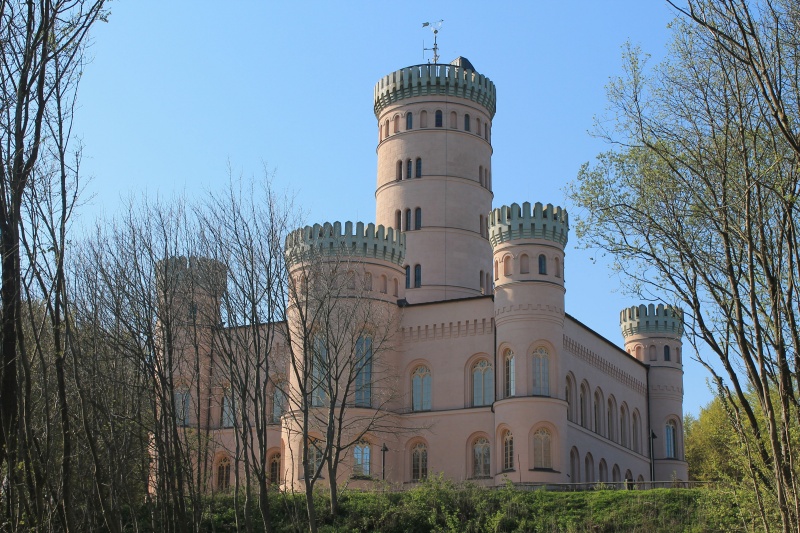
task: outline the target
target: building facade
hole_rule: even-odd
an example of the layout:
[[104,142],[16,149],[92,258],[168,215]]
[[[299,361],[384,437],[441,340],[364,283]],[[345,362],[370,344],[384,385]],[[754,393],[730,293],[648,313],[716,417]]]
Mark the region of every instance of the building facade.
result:
[[[397,319],[390,341],[381,348],[381,363],[390,380],[364,384],[379,373],[372,368],[355,386],[354,414],[366,419],[380,410],[382,424],[368,427],[344,456],[339,481],[365,485],[380,478],[395,484],[413,483],[437,472],[455,480],[473,480],[490,486],[505,483],[578,483],[687,480],[687,466],[683,456],[681,312],[669,306],[642,305],[621,311],[622,348],[589,329],[565,310],[565,251],[570,221],[564,208],[528,202],[492,208],[492,123],[496,108],[496,86],[462,57],[449,64],[429,64],[403,68],[383,77],[374,88],[374,108],[378,129],[375,224],[320,224],[295,231],[286,240],[286,255],[291,279],[299,286],[312,266],[347,263],[350,288]],[[273,423],[267,430],[271,478],[289,489],[301,487],[303,432],[287,411],[292,409],[277,386],[272,396]],[[215,428],[217,484],[224,487],[234,445],[220,389],[209,386],[210,405],[206,422]],[[288,368],[281,379],[291,391],[301,386]],[[288,313],[288,332],[299,327],[297,313]]]

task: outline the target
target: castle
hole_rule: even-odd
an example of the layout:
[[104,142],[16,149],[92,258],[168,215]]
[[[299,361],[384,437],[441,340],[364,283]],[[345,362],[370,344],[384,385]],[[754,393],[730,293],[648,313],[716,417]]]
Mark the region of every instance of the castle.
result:
[[[683,456],[682,403],[682,313],[664,304],[633,307],[621,311],[622,349],[565,312],[565,250],[569,229],[568,213],[559,207],[528,202],[492,208],[492,123],[496,108],[496,86],[461,56],[450,64],[425,64],[400,69],[380,79],[374,89],[374,110],[378,125],[376,211],[375,224],[319,224],[291,232],[286,241],[286,262],[293,286],[306,288],[308,268],[346,264],[348,289],[396,316],[390,347],[381,349],[382,367],[394,377],[378,384],[368,335],[358,337],[360,360],[366,360],[354,385],[351,408],[368,420],[376,409],[389,414],[394,432],[369,427],[345,454],[340,471],[343,480],[368,486],[371,480],[383,479],[392,484],[412,483],[438,472],[453,480],[474,480],[483,485],[498,485],[507,481],[542,484],[686,480],[688,468]],[[288,390],[270,389],[272,423],[265,429],[270,480],[290,489],[302,486],[303,435],[289,415],[286,395],[300,384],[291,371],[278,369]],[[209,402],[199,419],[214,432],[214,481],[219,488],[228,487],[234,444],[230,403],[219,385],[208,385]],[[178,401],[184,412],[193,399],[184,391]],[[296,326],[297,313],[288,312],[289,330]],[[312,447],[307,464],[314,465],[316,458]],[[381,396],[381,387],[391,388],[391,394]]]

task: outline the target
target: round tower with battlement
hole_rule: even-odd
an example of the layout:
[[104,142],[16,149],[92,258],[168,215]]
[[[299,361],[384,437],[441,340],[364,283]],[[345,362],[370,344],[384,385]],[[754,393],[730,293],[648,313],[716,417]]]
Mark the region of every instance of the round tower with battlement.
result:
[[683,395],[682,338],[684,330],[682,310],[673,306],[648,304],[622,309],[620,316],[620,325],[627,353],[648,366],[649,413],[651,432],[650,446],[652,451],[654,481],[688,480],[688,471],[684,453],[683,426]]
[[[394,377],[394,341],[399,324],[399,301],[405,297],[405,234],[380,225],[347,222],[343,224],[336,222],[303,227],[289,234],[286,239],[285,254],[289,276],[289,302],[287,321],[293,370],[287,375],[291,398],[310,398],[312,414],[309,428],[306,434],[298,417],[287,416],[282,419],[282,439],[289,448],[285,456],[298,458],[291,462],[285,478],[288,487],[302,488],[303,435],[307,434],[310,440],[323,442],[330,438],[325,409],[333,405],[348,405],[342,424],[347,439],[371,430],[371,421],[386,416],[377,414],[379,409],[396,409],[396,381]],[[348,480],[352,473],[341,468],[341,483]]]
[[[561,435],[567,435],[567,411],[565,402],[559,398],[562,383],[560,365],[564,326],[564,248],[567,242],[569,227],[567,212],[558,206],[526,203],[495,208],[488,216],[488,236],[493,249],[494,310],[497,336],[497,401],[495,405],[497,431],[507,428],[515,434],[526,434],[531,424],[531,415],[535,412],[535,420],[547,420],[551,431]],[[553,471],[534,471],[531,457],[520,457],[523,479],[539,482],[561,482],[560,466],[554,464]],[[565,457],[566,453],[562,450],[559,457]]]
[[375,85],[374,110],[378,123],[376,211],[376,223],[405,233],[409,249],[404,264],[407,301],[413,303],[457,299],[489,293],[490,249],[486,232],[486,215],[491,209],[492,193],[491,146],[491,129],[496,107],[495,85],[464,58],[458,58],[450,64],[426,64],[404,68],[385,76]]

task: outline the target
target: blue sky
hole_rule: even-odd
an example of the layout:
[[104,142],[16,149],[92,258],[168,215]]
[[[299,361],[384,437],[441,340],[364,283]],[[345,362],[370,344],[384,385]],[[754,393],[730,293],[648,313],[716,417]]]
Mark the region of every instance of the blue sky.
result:
[[[84,145],[83,177],[89,177],[79,223],[91,223],[98,216],[113,216],[130,194],[193,195],[225,188],[230,164],[236,173],[261,177],[263,167],[274,173],[274,185],[295,193],[307,222],[374,220],[377,125],[372,109],[373,87],[380,77],[402,67],[427,62],[421,48],[432,45],[432,34],[421,22],[445,19],[439,38],[442,63],[462,55],[496,84],[498,101],[493,127],[493,165],[494,205],[540,201],[570,207],[563,188],[576,177],[580,165],[609,147],[589,135],[595,117],[605,113],[605,84],[621,71],[621,45],[630,40],[658,60],[664,53],[674,13],[665,2],[653,0],[474,2],[345,2],[185,1],[120,0],[110,3],[111,19],[94,30],[91,62],[84,71],[76,129]],[[619,345],[619,310],[640,302],[618,291],[619,281],[595,252],[576,249],[574,234],[568,244],[566,264],[567,312]],[[685,411],[695,413],[711,399],[700,364],[685,360]]]

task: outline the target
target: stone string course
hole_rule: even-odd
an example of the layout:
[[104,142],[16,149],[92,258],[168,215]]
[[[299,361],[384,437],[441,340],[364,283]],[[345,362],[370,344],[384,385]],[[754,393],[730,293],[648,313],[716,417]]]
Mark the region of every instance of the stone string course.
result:
[[401,332],[403,340],[409,342],[429,341],[479,335],[493,334],[494,330],[494,321],[488,318],[442,323],[401,328]]
[[601,371],[615,379],[626,386],[630,389],[644,396],[646,392],[645,384],[630,375],[597,354],[566,335],[563,338],[564,347],[567,351],[579,357]]

